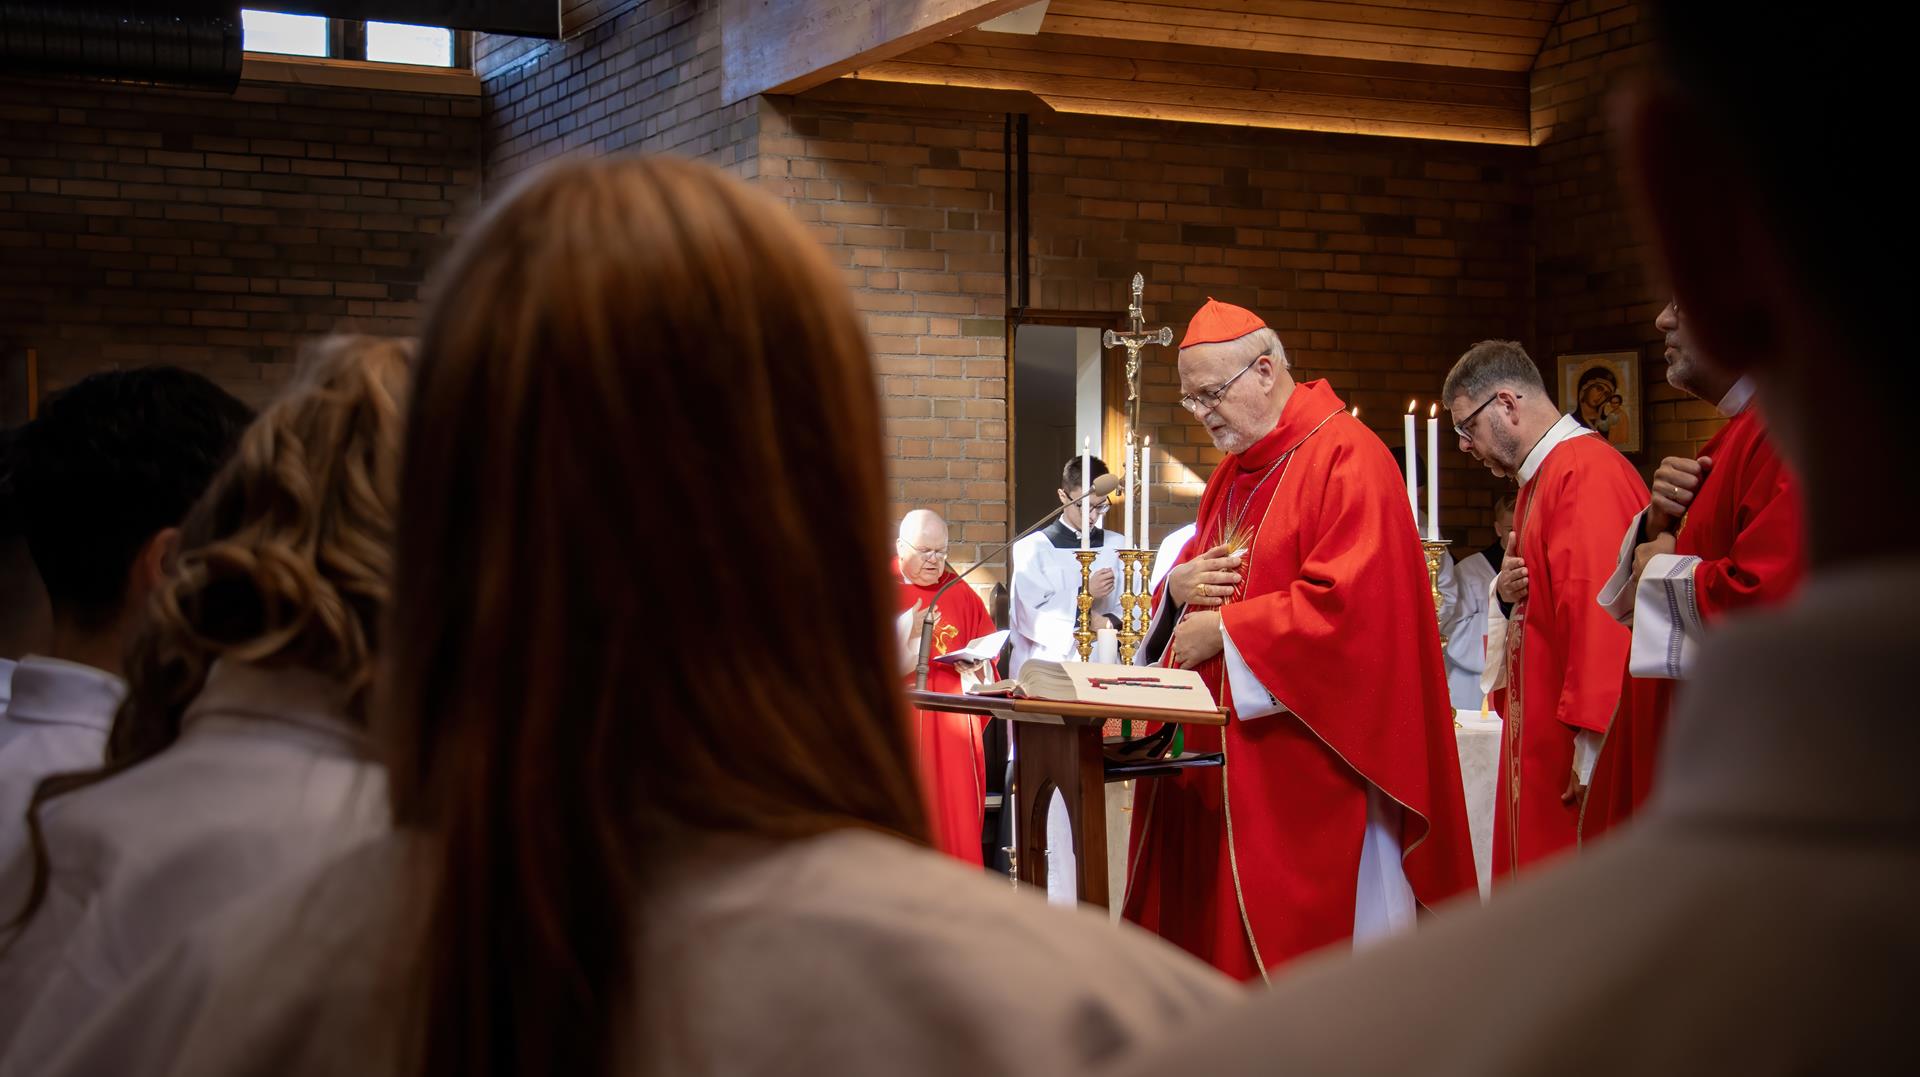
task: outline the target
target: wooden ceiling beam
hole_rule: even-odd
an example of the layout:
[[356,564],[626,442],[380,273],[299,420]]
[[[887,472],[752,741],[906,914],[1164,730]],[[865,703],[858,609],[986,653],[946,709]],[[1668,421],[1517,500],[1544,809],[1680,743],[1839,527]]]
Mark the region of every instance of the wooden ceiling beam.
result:
[[886,60],[862,69],[856,78],[915,84],[942,84],[982,89],[1023,90],[1050,101],[1056,98],[1079,100],[1106,99],[1117,103],[1217,108],[1300,116],[1320,116],[1332,121],[1365,120],[1510,131],[1522,142],[1528,137],[1529,119],[1525,105],[1495,106],[1441,102],[1409,98],[1389,99],[1352,94],[1310,93],[1284,89],[1247,89],[1177,78],[1152,82],[1059,73],[1011,72]]
[[727,105],[763,93],[795,94],[874,62],[884,60],[1025,6],[1033,0],[721,0],[722,96]]
[[[1486,33],[1269,14],[1255,5],[1229,9],[1188,6],[1183,2],[1145,3],[1132,0],[1052,0],[1043,27],[1044,32],[1109,40],[1118,39],[1248,51],[1320,55],[1365,60],[1512,71],[1528,71],[1548,24],[1536,22],[1540,33],[1521,32],[1520,25],[1503,19],[1489,24],[1506,32]],[[1361,5],[1322,4],[1318,8],[1361,9]]]
[[1126,41],[1107,41],[1047,34],[1030,37],[971,31],[899,56],[899,61],[1012,72],[1059,73],[1139,81],[1188,82],[1245,89],[1279,89],[1398,99],[1417,99],[1524,109],[1529,102],[1528,80],[1522,72],[1486,72],[1439,66],[1405,65],[1230,50],[1204,49]]
[[1055,112],[1164,121],[1349,134],[1500,145],[1528,145],[1528,132],[1511,130],[1504,127],[1482,128],[1448,124],[1438,125],[1388,119],[1368,119],[1289,114],[1269,111],[1250,111],[1216,107],[1041,96]]

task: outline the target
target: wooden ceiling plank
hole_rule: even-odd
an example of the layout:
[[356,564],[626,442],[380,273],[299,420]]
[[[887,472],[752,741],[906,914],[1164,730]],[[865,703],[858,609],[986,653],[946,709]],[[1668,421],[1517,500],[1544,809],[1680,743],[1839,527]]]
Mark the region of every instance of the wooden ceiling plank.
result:
[[1527,145],[1528,134],[1504,129],[1433,125],[1388,121],[1352,120],[1246,111],[1202,106],[1182,106],[1072,98],[1042,95],[1041,99],[1057,112],[1193,123],[1210,123],[1236,126],[1505,145]]
[[1474,14],[1550,22],[1556,20],[1565,0],[1360,0],[1373,6],[1452,13]]
[[1501,71],[1530,71],[1533,56],[1359,42],[1330,42],[1324,39],[1240,31],[1231,32],[1150,22],[1135,22],[1056,15],[1050,10],[1047,19],[1047,31],[1062,34],[1283,53],[1301,53],[1402,63],[1489,69]]
[[[1339,23],[1515,37],[1538,42],[1551,26],[1551,19],[1521,19],[1466,12],[1430,10],[1380,5],[1362,0],[1257,0],[1242,7],[1246,13],[1269,17],[1293,18]],[[1152,0],[1157,4],[1170,7],[1214,11],[1222,6],[1215,0]]]
[[1393,78],[1428,83],[1467,85],[1505,90],[1528,87],[1528,72],[1430,64],[1418,64],[1292,52],[1279,52],[1195,46],[1168,42],[1059,34],[1013,35],[974,30],[947,39],[947,43],[988,45],[994,47],[1111,57],[1156,58],[1196,64],[1251,68],[1261,72],[1281,70],[1384,79]]
[[1540,37],[1415,29],[1267,15],[1241,9],[1192,8],[1133,0],[1052,0],[1043,29],[1051,29],[1054,18],[1095,18],[1209,29],[1237,33],[1257,33],[1344,42],[1363,42],[1386,45],[1533,56],[1538,50]]

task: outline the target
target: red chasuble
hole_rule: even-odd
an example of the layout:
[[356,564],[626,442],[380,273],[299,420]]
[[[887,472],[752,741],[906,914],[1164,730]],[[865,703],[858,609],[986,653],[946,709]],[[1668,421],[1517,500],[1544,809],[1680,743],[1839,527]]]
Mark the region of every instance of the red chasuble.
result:
[[[984,749],[981,737],[985,718],[973,715],[914,710],[918,768],[937,849],[973,864],[982,864],[981,840],[985,793]],[[970,587],[960,583],[940,595],[929,654],[930,660],[963,648],[971,641],[996,630],[982,600]],[[901,580],[898,609],[901,613],[918,606],[923,609],[954,574],[949,569],[936,584],[924,587],[902,580],[898,559],[894,563],[895,580]],[[935,663],[929,666],[927,690],[948,693],[961,692],[960,676],[953,666]],[[906,683],[914,683],[910,672]]]
[[[1694,568],[1694,597],[1700,621],[1710,626],[1731,612],[1778,603],[1794,592],[1804,571],[1800,505],[1791,474],[1774,451],[1756,408],[1749,407],[1730,420],[1699,453],[1713,462],[1675,538],[1674,554],[1701,558]],[[1627,677],[1624,696],[1594,774],[1580,830],[1583,841],[1621,822],[1637,810],[1650,791],[1676,680]]]
[[1221,612],[1226,629],[1250,670],[1288,710],[1244,721],[1237,716],[1218,656],[1199,670],[1231,713],[1225,729],[1191,726],[1185,732],[1188,752],[1226,752],[1226,766],[1142,781],[1136,792],[1125,916],[1245,981],[1300,954],[1351,938],[1369,782],[1400,805],[1402,864],[1417,902],[1427,906],[1476,887],[1449,696],[1431,590],[1401,474],[1381,440],[1351,415],[1323,380],[1297,384],[1276,429],[1246,452],[1223,459],[1201,499],[1196,536],[1181,555],[1181,563],[1203,554],[1231,531],[1251,532],[1239,591]]
[[1598,605],[1595,598],[1615,570],[1622,535],[1648,501],[1648,490],[1631,463],[1597,435],[1569,436],[1553,448],[1518,494],[1515,516],[1519,555],[1528,567],[1529,594],[1510,614],[1519,624],[1507,632],[1508,686],[1492,693],[1492,703],[1504,719],[1492,860],[1495,879],[1509,878],[1519,868],[1576,844],[1581,805],[1563,802],[1573,765],[1576,733],[1583,730],[1605,733],[1615,713],[1631,640],[1630,632]]

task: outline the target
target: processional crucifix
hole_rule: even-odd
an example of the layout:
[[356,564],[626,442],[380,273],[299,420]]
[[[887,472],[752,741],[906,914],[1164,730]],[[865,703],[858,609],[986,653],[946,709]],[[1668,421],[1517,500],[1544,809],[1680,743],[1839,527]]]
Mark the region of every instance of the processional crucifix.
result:
[[1153,332],[1145,332],[1142,305],[1144,278],[1137,272],[1131,280],[1131,301],[1128,310],[1129,330],[1125,332],[1105,331],[1102,344],[1105,349],[1124,347],[1127,353],[1125,376],[1127,384],[1127,413],[1125,439],[1128,445],[1133,445],[1138,435],[1139,415],[1139,378],[1141,349],[1149,345],[1170,346],[1173,341],[1172,329],[1166,325]]
[[[1146,479],[1143,468],[1136,467],[1136,447],[1140,445],[1139,428],[1141,350],[1148,345],[1170,346],[1173,341],[1172,329],[1166,325],[1152,332],[1145,331],[1142,304],[1144,277],[1137,272],[1131,280],[1131,301],[1128,309],[1129,329],[1123,332],[1108,330],[1103,334],[1103,348],[1123,347],[1126,351],[1125,377],[1127,388],[1124,442],[1125,462],[1120,470],[1126,484],[1128,506],[1133,505],[1132,492],[1137,481],[1141,494],[1141,517],[1129,537],[1137,548],[1117,553],[1121,563],[1120,596],[1122,622],[1118,635],[1118,648],[1122,663],[1131,663],[1135,649],[1145,630],[1150,597],[1145,595],[1151,552],[1145,549]],[[1083,644],[1081,650],[1083,659],[1088,655],[1094,635],[1091,625],[1088,579],[1094,555],[1081,553],[1083,583],[1081,599]],[[1132,735],[1127,722],[1120,731],[1123,736]]]

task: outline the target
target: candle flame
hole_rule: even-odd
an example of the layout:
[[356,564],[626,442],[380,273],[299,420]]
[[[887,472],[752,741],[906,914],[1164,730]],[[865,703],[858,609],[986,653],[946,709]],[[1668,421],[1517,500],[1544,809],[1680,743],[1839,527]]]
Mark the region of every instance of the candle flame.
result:
[[1429,406],[1430,410],[1429,415],[1430,419],[1437,418],[1437,402]]
[[1410,415],[1414,414],[1418,401],[1410,399],[1407,412]]
[[1351,410],[1351,415],[1357,419],[1361,409],[1356,405]]

